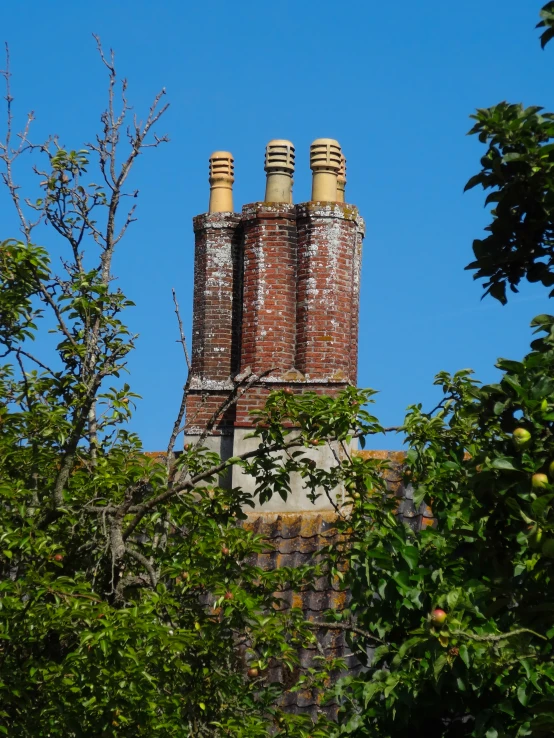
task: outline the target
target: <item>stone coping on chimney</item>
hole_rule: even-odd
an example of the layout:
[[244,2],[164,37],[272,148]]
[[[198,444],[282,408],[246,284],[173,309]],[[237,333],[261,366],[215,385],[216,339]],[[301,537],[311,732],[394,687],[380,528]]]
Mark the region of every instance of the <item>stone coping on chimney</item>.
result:
[[210,212],[193,216],[193,228],[195,233],[201,230],[206,229],[223,230],[237,227],[241,220],[241,214],[234,212],[219,212],[209,213]]

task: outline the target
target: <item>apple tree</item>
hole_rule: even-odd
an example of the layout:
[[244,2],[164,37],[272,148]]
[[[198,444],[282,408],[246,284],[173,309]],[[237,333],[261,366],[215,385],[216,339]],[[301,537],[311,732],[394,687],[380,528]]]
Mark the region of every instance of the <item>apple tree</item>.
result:
[[[0,735],[38,737],[182,736],[328,736],[324,717],[318,727],[305,717],[287,714],[278,705],[286,686],[267,680],[268,667],[275,659],[292,671],[298,663],[298,648],[314,644],[319,626],[305,622],[302,610],[281,608],[279,594],[285,587],[308,588],[319,571],[313,566],[264,571],[251,561],[269,545],[242,524],[253,496],[219,486],[220,476],[233,464],[240,464],[258,479],[259,494],[287,493],[287,472],[298,471],[315,490],[321,473],[303,457],[312,444],[380,430],[372,418],[359,410],[368,395],[352,389],[342,398],[298,399],[278,392],[264,412],[268,421],[257,430],[261,448],[225,462],[198,443],[177,454],[174,447],[182,430],[187,382],[165,453],[152,459],[128,424],[138,397],[124,379],[127,359],[136,341],[123,320],[132,305],[114,281],[112,258],[135,220],[132,169],[140,155],[168,141],[156,131],[167,107],[162,89],[142,121],[130,116],[126,82],[118,79],[113,58],[98,47],[108,77],[108,100],[96,140],[71,150],[55,137],[37,144],[32,141],[32,115],[16,136],[9,67],[5,70],[7,123],[0,153],[4,186],[20,220],[20,236],[0,242],[0,679]],[[41,197],[25,199],[15,176],[24,153],[33,161]],[[287,689],[322,687],[330,671],[341,666],[320,656],[320,667]],[[50,253],[38,244],[44,223],[57,234],[64,259],[58,271]],[[293,438],[282,426],[280,419],[291,416],[302,428]],[[330,487],[346,474],[339,466],[325,478]],[[271,456],[272,451],[288,454],[285,471]],[[37,340],[50,332],[56,341]]]

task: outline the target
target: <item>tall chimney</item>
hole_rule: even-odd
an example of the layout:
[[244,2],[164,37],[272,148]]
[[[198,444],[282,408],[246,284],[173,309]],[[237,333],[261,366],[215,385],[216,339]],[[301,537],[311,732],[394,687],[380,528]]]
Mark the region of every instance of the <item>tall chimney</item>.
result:
[[363,232],[363,224],[356,209],[340,201],[343,193],[337,185],[339,171],[343,185],[345,181],[345,162],[339,143],[331,139],[318,139],[312,144],[310,152],[310,165],[313,171],[312,202],[296,205],[298,249],[297,262],[297,333],[295,367],[311,382],[321,382],[331,393],[342,385],[353,383],[356,375],[357,347],[359,270]]
[[[191,357],[192,362],[191,379],[186,409],[186,436],[192,440],[199,434],[234,386],[232,378],[238,369],[238,338],[240,330],[240,284],[241,278],[240,215],[232,212],[233,156],[227,152],[216,152],[209,158],[210,182],[210,212],[196,216],[193,220],[195,239],[192,346]],[[222,436],[227,435],[232,442],[234,408],[221,417],[210,435],[212,448],[222,454]]]
[[346,158],[341,154],[341,162],[338,174],[337,181],[337,201],[341,203],[345,202],[346,173]]
[[209,160],[209,176],[210,190],[209,213],[228,212],[233,212],[233,197],[232,188],[234,180],[234,160],[231,153],[223,151],[216,151],[211,156]]
[[[288,388],[297,394],[308,390],[333,396],[356,381],[360,268],[364,225],[355,207],[343,204],[347,165],[337,140],[317,139],[310,148],[310,165],[313,172],[312,201],[292,205],[292,182],[295,152],[292,142],[278,139],[267,143],[265,159],[266,184],[264,200],[243,206],[241,214],[233,212],[233,156],[227,152],[215,152],[210,158],[210,211],[194,218],[195,246],[194,302],[191,379],[186,408],[186,439],[194,442],[223,405],[227,407],[202,442],[225,458],[255,448],[259,440],[250,436],[254,421],[250,412],[261,408],[272,388]],[[284,509],[311,510],[302,480],[293,475],[290,484],[295,493]],[[222,482],[254,492],[256,482],[237,467]],[[249,376],[248,371],[260,378],[231,405],[225,404],[241,376]],[[317,447],[308,451],[318,466],[326,470],[334,461]],[[279,513],[284,504],[277,495],[262,509]],[[331,509],[331,502],[321,498],[316,507],[321,510]]]
[[265,197],[265,202],[292,204],[292,176],[294,172],[295,150],[293,145],[290,141],[276,139],[269,142],[266,147],[265,164],[265,170],[267,174]]
[[236,426],[251,427],[250,410],[261,405],[268,390],[294,369],[296,333],[295,325],[296,307],[296,214],[294,206],[290,204],[290,197],[294,159],[294,147],[289,141],[275,140],[269,143],[266,149],[265,169],[267,173],[266,201],[245,205],[242,210],[243,248],[244,265],[241,336],[241,372],[249,369],[257,375],[271,370],[271,375],[264,380],[257,395],[253,390],[240,398],[236,406]]
[[310,151],[310,166],[313,172],[312,185],[312,194],[311,201],[333,202],[337,202],[337,178],[340,168],[342,152],[339,143],[332,139],[322,138],[316,140],[311,144]]

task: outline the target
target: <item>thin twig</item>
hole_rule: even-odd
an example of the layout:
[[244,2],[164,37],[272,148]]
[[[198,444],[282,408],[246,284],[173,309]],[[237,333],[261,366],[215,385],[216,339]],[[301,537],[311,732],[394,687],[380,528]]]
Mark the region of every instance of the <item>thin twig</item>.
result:
[[385,645],[385,642],[375,636],[369,632],[358,627],[350,623],[326,622],[313,621],[306,624],[308,628],[318,629],[341,630],[355,633],[379,643]]
[[526,633],[528,633],[537,637],[542,640],[548,641],[548,638],[532,630],[525,628],[521,628],[507,633],[492,635],[478,635],[459,630],[451,630],[450,634],[481,642],[497,642]]
[[[216,476],[228,469],[230,465],[240,460],[244,461],[254,457],[260,453],[260,447],[226,460],[196,475],[188,480],[180,483],[151,499],[141,505],[128,507],[127,513],[135,513],[135,517],[129,524],[122,536],[125,541],[138,525],[147,512],[175,496],[191,490],[200,482],[211,477]],[[294,446],[303,445],[302,439],[295,439],[285,444],[277,443],[266,448],[262,451],[269,454],[276,451],[285,450]],[[90,512],[94,514],[103,513],[106,509],[109,513],[118,511],[120,507],[108,506],[101,508],[91,508]]]
[[182,424],[186,409],[186,404],[192,376],[192,367],[187,347],[186,339],[175,290],[172,287],[172,292],[179,329],[180,337],[180,342],[183,348],[188,371],[186,380],[184,385],[179,408],[168,444],[166,462],[166,466],[170,484],[173,484],[173,477],[176,470],[174,466],[173,474],[170,472],[174,448],[177,438],[182,430]]
[[256,383],[275,370],[274,367],[258,375],[252,374],[250,371],[241,376],[239,381],[235,386],[228,396],[219,406],[212,415],[194,445],[195,447],[199,447],[213,428],[218,420],[231,406],[235,405],[242,396]]
[[192,366],[187,347],[186,338],[184,332],[182,320],[180,314],[179,306],[176,295],[176,292],[174,288],[172,288],[172,292],[175,309],[175,315],[176,313],[179,329],[180,337],[179,341],[183,348],[185,356],[187,367],[190,373],[192,370]]
[[23,355],[35,363],[53,376],[55,376],[55,372],[49,367],[42,362],[33,355],[26,351],[18,347],[16,350],[17,354]]

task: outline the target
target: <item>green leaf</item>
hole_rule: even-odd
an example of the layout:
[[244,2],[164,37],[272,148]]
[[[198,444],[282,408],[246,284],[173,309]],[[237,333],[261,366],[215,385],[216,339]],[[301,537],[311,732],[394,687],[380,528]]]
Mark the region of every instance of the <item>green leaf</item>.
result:
[[446,654],[441,654],[436,660],[433,667],[433,673],[436,681],[439,677],[447,662],[447,658]]
[[513,459],[506,457],[499,457],[492,460],[491,466],[496,469],[504,470],[517,471],[517,468],[513,464]]
[[407,562],[410,569],[414,569],[417,566],[419,558],[419,552],[417,548],[413,546],[406,546],[401,550],[401,554],[405,561]]
[[469,668],[470,666],[468,648],[466,644],[461,644],[459,647],[459,654],[466,667]]
[[517,692],[517,696],[519,701],[523,706],[527,706],[529,701],[529,696],[526,685],[523,684],[518,687]]
[[409,575],[407,571],[396,571],[392,576],[392,578],[397,585],[398,585],[400,589],[405,591],[410,588]]

